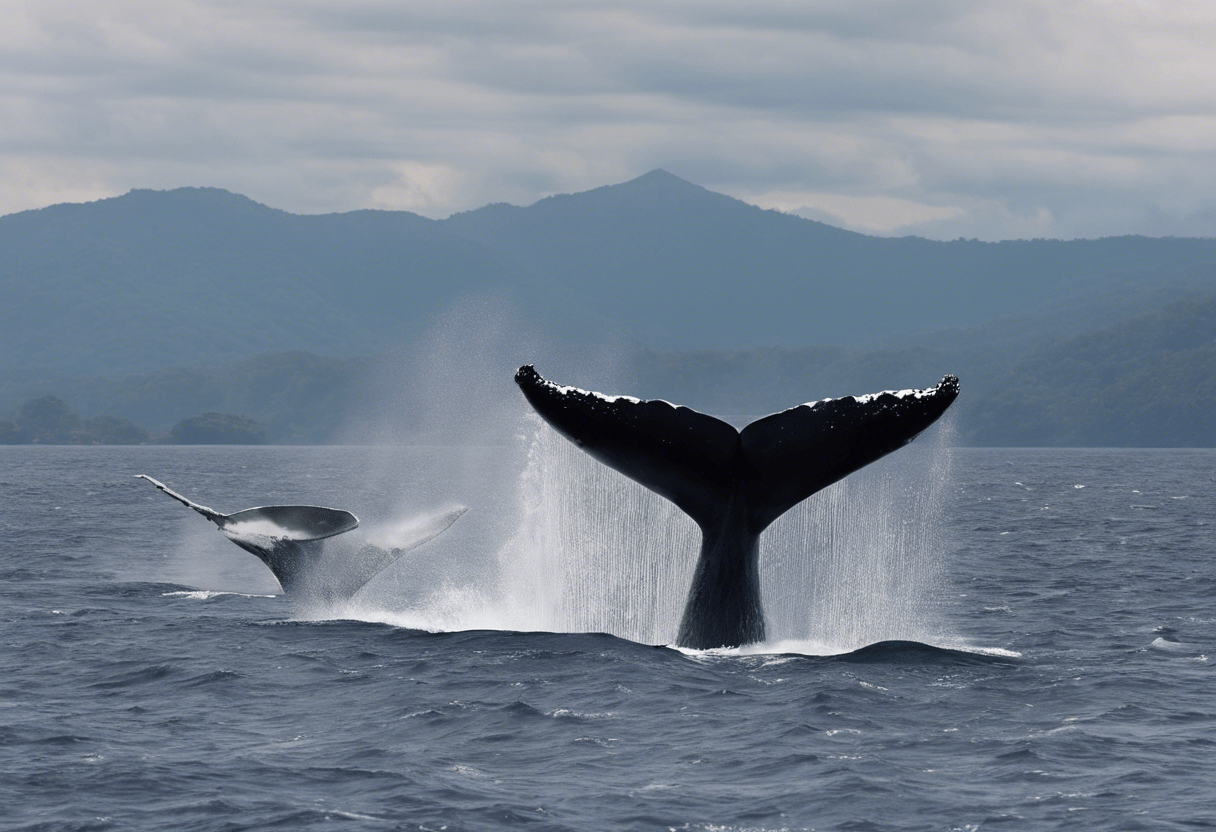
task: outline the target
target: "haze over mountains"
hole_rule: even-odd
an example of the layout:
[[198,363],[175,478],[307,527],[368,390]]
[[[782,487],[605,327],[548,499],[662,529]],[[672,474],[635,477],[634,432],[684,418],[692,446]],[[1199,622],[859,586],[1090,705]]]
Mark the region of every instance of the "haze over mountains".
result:
[[[875,238],[752,206],[655,170],[627,183],[543,200],[529,207],[493,205],[436,222],[405,212],[367,211],[315,216],[291,215],[221,190],[132,191],[123,197],[0,216],[0,413],[13,412],[24,396],[60,391],[87,417],[93,407],[153,428],[221,405],[254,418],[275,419],[247,400],[275,399],[275,379],[292,379],[296,410],[316,404],[328,428],[284,416],[282,438],[326,440],[364,359],[414,339],[463,297],[488,295],[513,308],[522,328],[558,344],[609,344],[631,355],[636,391],[722,412],[760,412],[810,398],[935,381],[946,370],[963,375],[970,417],[960,428],[971,441],[1049,444],[1124,444],[1112,426],[1072,430],[1057,424],[1036,437],[1033,418],[1014,440],[988,405],[1024,385],[1020,372],[1050,377],[1062,401],[1071,382],[1054,376],[1062,366],[1089,372],[1073,352],[1085,353],[1110,382],[1124,369],[1174,384],[1211,391],[1212,320],[1192,314],[1216,295],[1216,240],[1130,237],[1075,241],[937,242],[916,238]],[[1097,354],[1130,342],[1124,329],[1149,314],[1179,338],[1143,341],[1111,360]],[[1177,428],[1166,443],[1141,430],[1137,444],[1212,444],[1202,419],[1189,439]],[[257,377],[261,395],[232,394],[229,379]],[[1091,396],[1120,387],[1079,381]],[[152,400],[131,392],[157,388]],[[258,358],[295,351],[296,358]]]

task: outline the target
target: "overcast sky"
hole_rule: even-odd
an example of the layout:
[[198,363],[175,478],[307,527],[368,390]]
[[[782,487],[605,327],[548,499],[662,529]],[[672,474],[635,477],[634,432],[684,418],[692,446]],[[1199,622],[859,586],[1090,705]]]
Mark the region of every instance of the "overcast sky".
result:
[[775,0],[620,1],[358,0],[248,2],[0,0],[0,214],[61,202],[97,199],[140,188],[216,185],[296,213],[394,207],[437,218],[500,200],[517,204],[628,180],[657,167],[740,199],[862,231],[948,238],[1089,237],[1126,233],[1216,236],[1216,2],[926,0],[922,2]]

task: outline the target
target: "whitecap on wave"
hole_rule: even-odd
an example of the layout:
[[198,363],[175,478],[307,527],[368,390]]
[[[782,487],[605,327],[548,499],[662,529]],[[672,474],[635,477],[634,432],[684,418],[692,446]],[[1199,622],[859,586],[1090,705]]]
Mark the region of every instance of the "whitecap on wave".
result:
[[503,615],[486,600],[484,594],[474,589],[458,587],[450,587],[432,594],[425,603],[413,609],[395,610],[386,609],[354,599],[346,602],[314,606],[301,605],[296,608],[297,620],[314,621],[340,620],[384,624],[405,629],[436,633],[475,630],[512,630],[504,625]]
[[1201,649],[1200,645],[1175,640],[1162,637],[1157,637],[1150,643],[1149,648],[1156,650],[1173,653],[1187,654],[1191,655],[1199,653]]
[[216,597],[229,595],[233,596],[255,598],[273,598],[277,595],[255,594],[243,593],[230,591],[196,590],[194,591],[175,591],[162,593],[162,597],[178,597],[187,598],[193,600],[209,600]]

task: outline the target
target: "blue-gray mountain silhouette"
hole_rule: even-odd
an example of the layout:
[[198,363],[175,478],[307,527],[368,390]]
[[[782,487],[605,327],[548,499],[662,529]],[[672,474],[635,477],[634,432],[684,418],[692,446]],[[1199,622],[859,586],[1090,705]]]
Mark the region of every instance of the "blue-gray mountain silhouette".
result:
[[1126,298],[1162,285],[1216,286],[1216,240],[1126,237],[1089,241],[950,242],[870,237],[746,204],[656,170],[631,182],[543,200],[529,207],[494,205],[435,222],[406,212],[368,211],[312,216],[292,215],[218,189],[141,190],[93,203],[65,205],[0,217],[0,373],[51,376],[120,375],[172,366],[234,361],[268,351],[302,350],[331,355],[370,355],[423,329],[437,312],[468,293],[499,293],[523,310],[526,325],[556,337],[595,342],[617,340],[657,349],[809,345],[870,346],[947,326],[974,326],[999,315],[1040,314],[1061,304],[1104,297]]

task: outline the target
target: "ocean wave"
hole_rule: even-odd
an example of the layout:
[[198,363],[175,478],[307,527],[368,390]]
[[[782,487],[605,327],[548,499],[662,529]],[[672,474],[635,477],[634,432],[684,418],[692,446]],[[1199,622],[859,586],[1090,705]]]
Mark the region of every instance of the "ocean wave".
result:
[[214,598],[225,596],[231,596],[253,598],[275,598],[279,596],[275,595],[254,594],[231,591],[201,590],[190,590],[188,591],[179,591],[163,592],[162,597],[180,597],[195,600],[210,600]]
[[791,640],[775,642],[765,642],[734,648],[716,648],[705,650],[691,648],[675,647],[680,652],[693,657],[730,657],[782,655],[800,655],[813,658],[867,662],[923,661],[937,659],[971,659],[985,661],[1000,661],[1021,658],[1022,653],[1001,648],[956,644],[945,646],[910,640],[886,640],[855,648],[828,644],[811,640],[804,641]]

